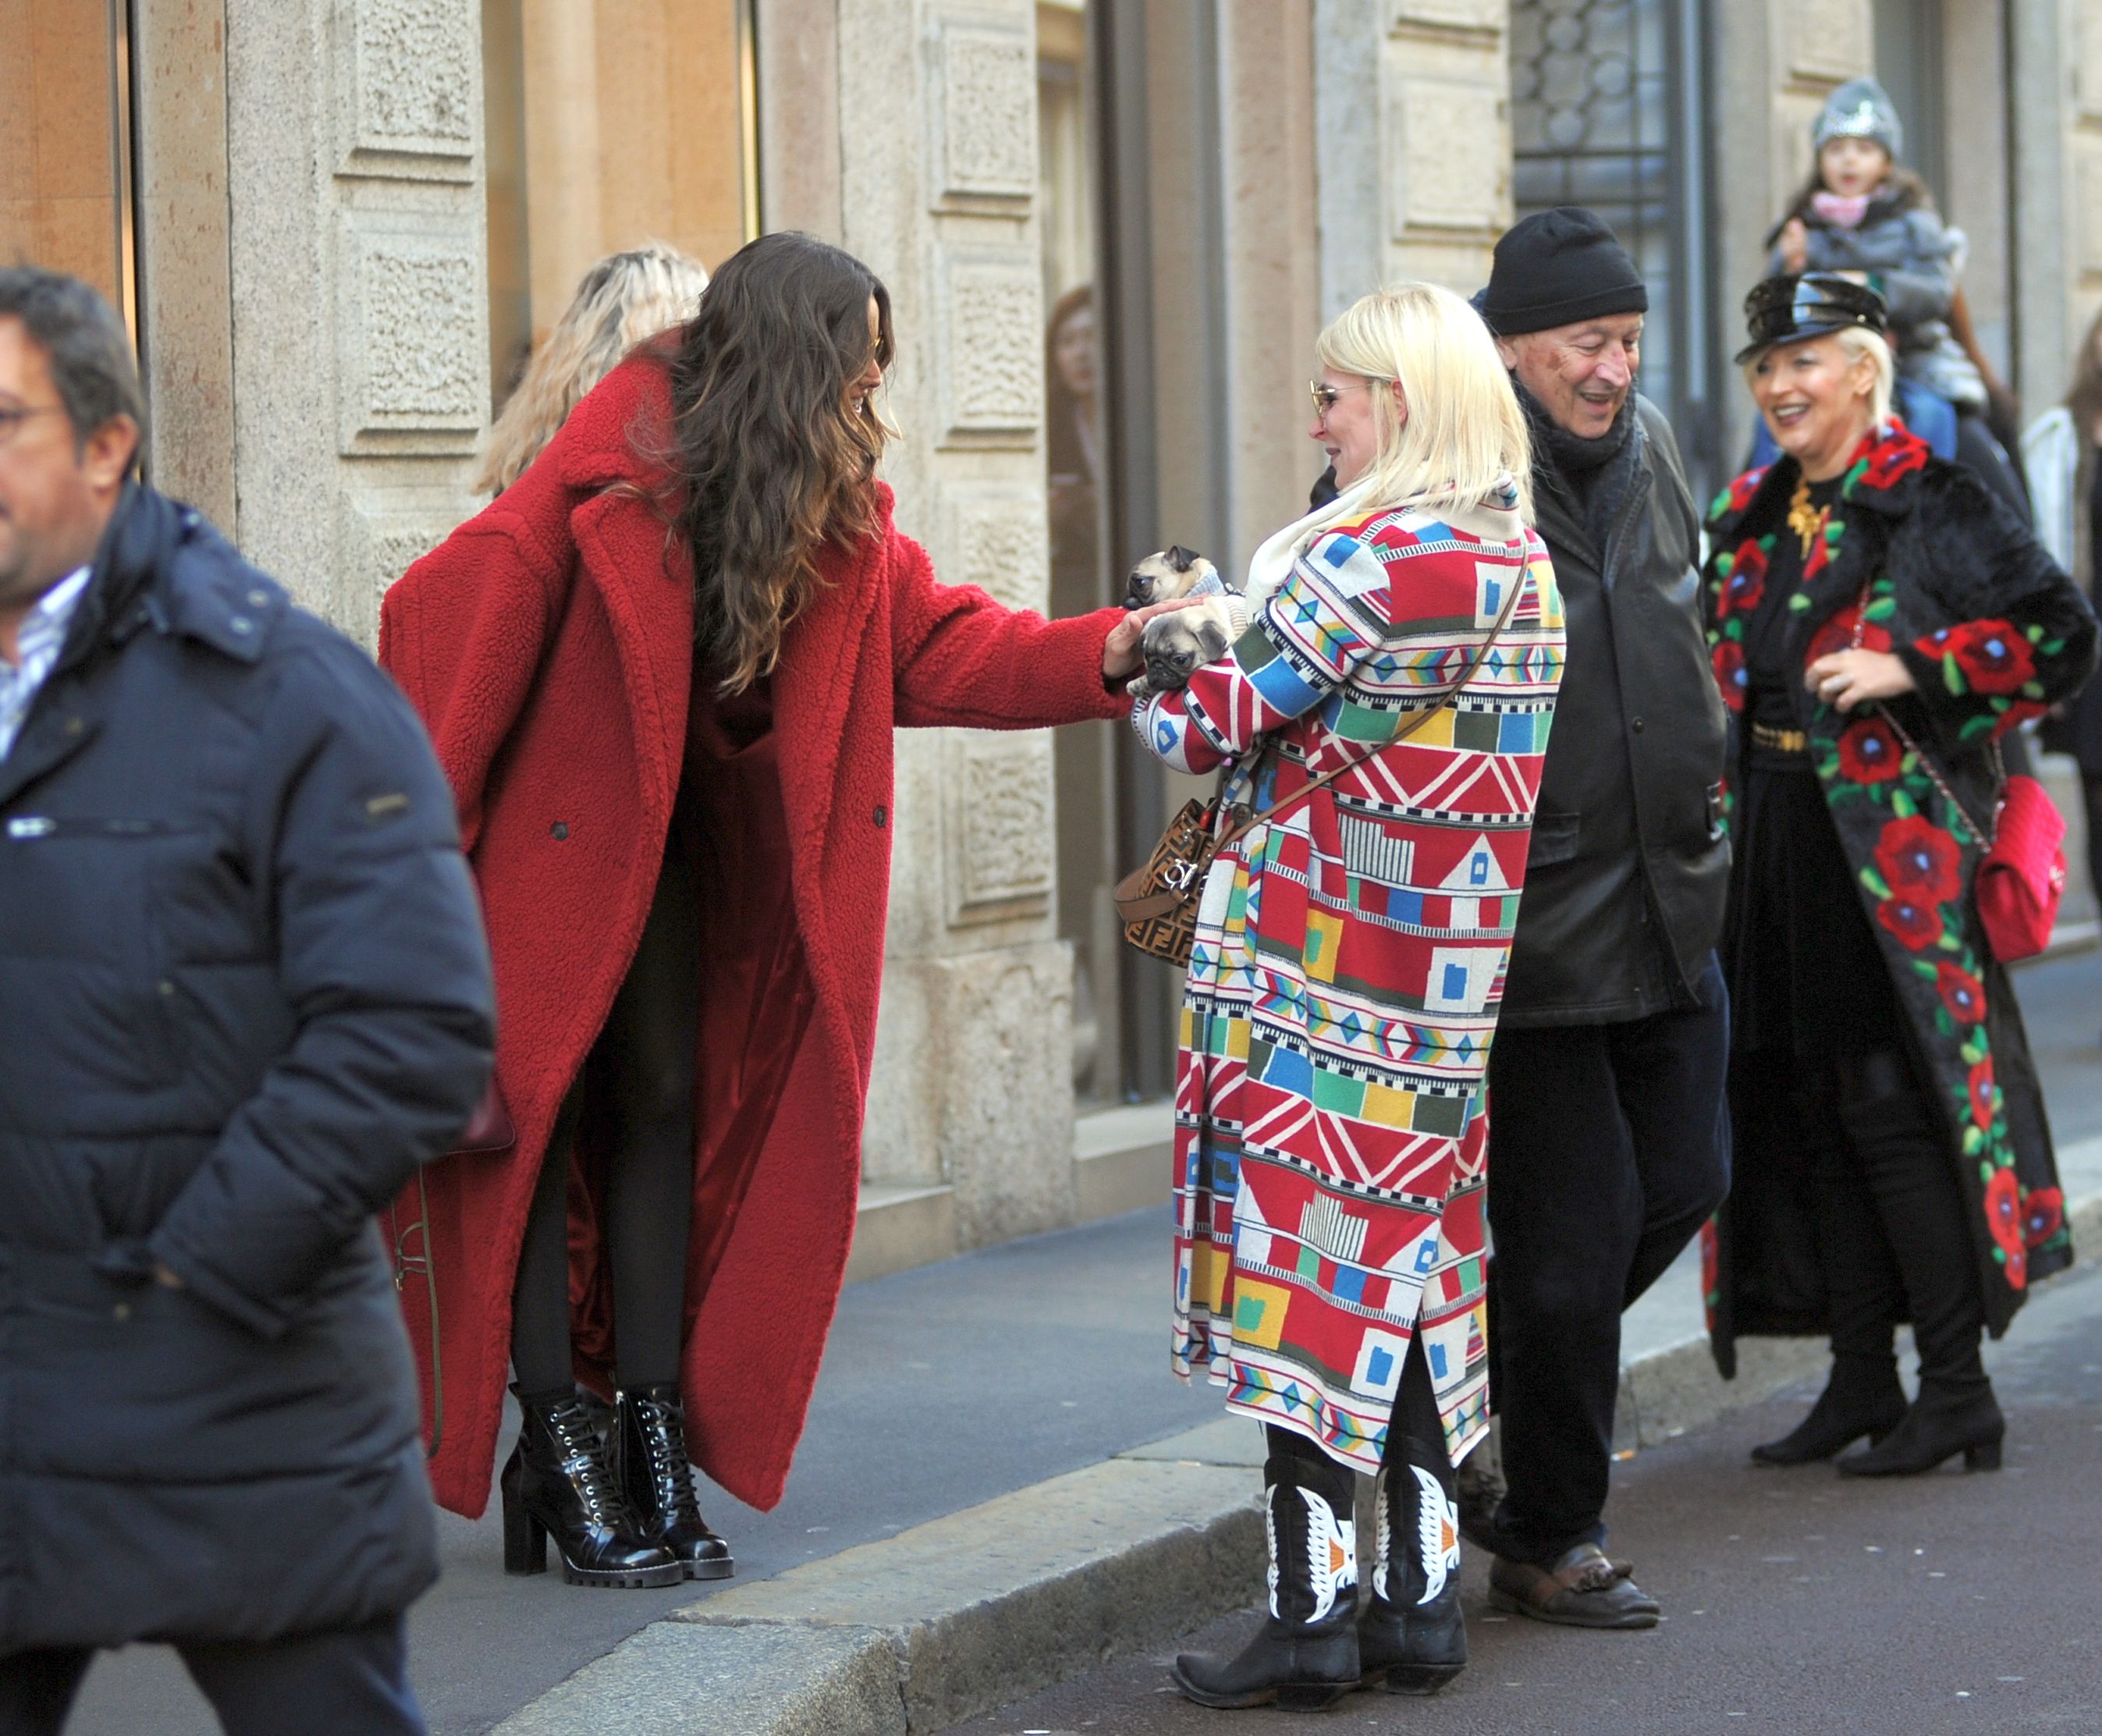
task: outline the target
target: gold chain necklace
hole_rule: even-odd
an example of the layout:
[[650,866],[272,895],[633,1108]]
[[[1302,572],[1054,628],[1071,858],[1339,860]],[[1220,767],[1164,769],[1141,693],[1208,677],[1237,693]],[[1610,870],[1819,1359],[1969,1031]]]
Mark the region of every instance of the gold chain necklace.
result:
[[1802,558],[1807,562],[1816,542],[1824,534],[1831,510],[1829,503],[1812,509],[1810,500],[1810,485],[1807,477],[1800,477],[1790,502],[1786,524],[1800,538]]

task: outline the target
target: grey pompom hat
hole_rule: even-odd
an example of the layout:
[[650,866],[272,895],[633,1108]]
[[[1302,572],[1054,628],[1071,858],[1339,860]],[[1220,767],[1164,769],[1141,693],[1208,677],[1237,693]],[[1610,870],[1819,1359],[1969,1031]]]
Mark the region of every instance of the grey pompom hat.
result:
[[1820,149],[1832,138],[1854,137],[1869,139],[1882,145],[1894,161],[1902,155],[1903,127],[1893,103],[1883,87],[1873,78],[1864,77],[1847,81],[1831,93],[1813,128],[1813,145]]

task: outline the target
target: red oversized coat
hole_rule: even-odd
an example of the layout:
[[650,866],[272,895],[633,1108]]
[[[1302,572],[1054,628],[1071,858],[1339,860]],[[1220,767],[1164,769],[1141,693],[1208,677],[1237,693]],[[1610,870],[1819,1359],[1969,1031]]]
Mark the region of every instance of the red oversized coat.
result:
[[[650,503],[615,486],[659,480],[635,449],[660,450],[669,396],[662,366],[638,357],[594,390],[521,480],[409,571],[384,600],[379,655],[425,720],[457,799],[463,843],[478,879],[495,966],[499,1012],[497,1074],[520,1136],[508,1153],[448,1158],[428,1171],[428,1236],[441,1321],[444,1424],[432,1477],[441,1504],[472,1517],[486,1506],[508,1363],[512,1290],[530,1203],[553,1122],[635,954],[659,875],[685,747],[694,635],[686,557]],[[781,1496],[836,1306],[855,1222],[862,1127],[876,1033],[889,867],[895,725],[1031,728],[1123,713],[1127,702],[1104,689],[1100,655],[1115,610],[1054,622],[1003,607],[979,589],[937,585],[925,551],[893,526],[891,490],[880,484],[877,530],[853,551],[827,551],[816,598],[786,632],[771,686],[783,813],[753,814],[752,824],[787,828],[795,915],[815,1007],[770,1124],[746,1152],[697,1151],[696,1224],[682,1364],[690,1442],[703,1469],[743,1501],[769,1509]],[[419,1284],[404,1289],[431,1422],[430,1334]],[[587,1274],[596,1259],[588,1214],[572,1215],[572,1250]],[[580,1329],[579,1357],[591,1369],[600,1347]]]

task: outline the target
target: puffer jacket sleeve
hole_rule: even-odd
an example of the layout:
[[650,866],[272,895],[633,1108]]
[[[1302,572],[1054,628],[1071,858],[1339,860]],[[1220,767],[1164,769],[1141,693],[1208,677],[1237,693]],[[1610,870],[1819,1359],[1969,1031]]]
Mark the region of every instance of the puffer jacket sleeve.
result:
[[1351,535],[1336,531],[1318,539],[1295,560],[1288,576],[1222,658],[1194,671],[1184,688],[1156,693],[1133,708],[1133,724],[1151,751],[1173,769],[1200,775],[1248,752],[1262,736],[1284,727],[1348,682],[1359,663],[1379,650],[1390,603],[1388,570],[1374,553]]
[[259,733],[246,820],[248,859],[268,876],[281,992],[296,1022],[292,1038],[149,1238],[148,1251],[206,1300],[265,1337],[282,1332],[348,1238],[362,1233],[420,1163],[441,1154],[468,1119],[486,1086],[493,1060],[494,1007],[490,961],[471,879],[459,848],[450,799],[423,732],[398,692],[353,646],[314,627],[314,641],[290,652]]
[[885,562],[891,589],[893,674],[897,722],[907,727],[947,725],[1009,729],[1038,728],[1122,715],[1128,703],[1120,690],[1106,685],[1102,673],[1103,644],[1124,612],[1111,608],[1052,622],[1032,611],[1008,609],[978,587],[938,585],[924,547],[894,529],[876,557]]
[[[2097,630],[2094,613],[2071,578],[2051,559],[2016,512],[1964,470],[1937,463],[1926,475],[1906,546],[1918,555],[1917,583],[1937,614],[1949,622],[1893,648],[1911,673],[1919,699],[1936,734],[1949,746],[1959,747],[1999,736],[2078,691],[2095,666]],[[1912,562],[1896,561],[1901,576]]]

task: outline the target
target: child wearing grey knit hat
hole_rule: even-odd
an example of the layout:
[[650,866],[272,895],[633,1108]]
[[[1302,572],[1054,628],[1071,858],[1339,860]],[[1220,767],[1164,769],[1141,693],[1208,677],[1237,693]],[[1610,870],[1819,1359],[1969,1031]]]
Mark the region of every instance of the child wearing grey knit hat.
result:
[[1903,126],[1891,98],[1874,78],[1860,77],[1833,91],[1812,129],[1817,165],[1795,204],[1768,237],[1770,272],[1841,272],[1868,273],[1885,297],[1900,374],[1962,408],[1982,409],[1987,400],[1986,383],[1953,338],[1947,322],[1967,245],[1961,231],[1942,224],[1925,183],[1896,162],[1903,144]]

